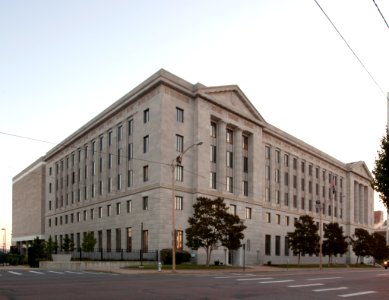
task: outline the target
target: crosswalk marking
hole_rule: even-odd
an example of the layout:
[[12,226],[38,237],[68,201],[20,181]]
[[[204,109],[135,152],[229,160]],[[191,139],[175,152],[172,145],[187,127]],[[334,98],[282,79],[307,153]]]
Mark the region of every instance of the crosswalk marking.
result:
[[341,290],[348,289],[348,287],[339,287],[335,288],[331,288],[319,289],[313,290],[311,291],[318,292],[330,291]]
[[23,273],[19,273],[14,271],[8,271],[8,273],[12,273],[10,274],[21,276],[22,274]]
[[239,275],[227,276],[223,276],[213,277],[216,279],[224,279],[239,278],[245,278],[251,276],[255,276],[253,275],[247,274],[249,275]]
[[320,280],[326,280],[339,279],[344,277],[325,277],[323,278],[313,278],[305,279],[309,281]]
[[277,280],[273,281],[266,281],[258,282],[262,284],[275,283],[281,283],[288,282],[292,282],[295,280]]
[[287,287],[294,288],[305,287],[320,286],[325,284],[319,283],[315,283],[313,284],[307,284],[295,285],[291,285]]
[[254,278],[237,278],[237,281],[244,281],[259,280],[270,280],[275,278],[269,277],[256,277]]
[[71,271],[65,271],[65,273],[76,274],[82,275],[85,273]]
[[44,275],[44,273],[36,271],[30,271],[28,272],[40,275]]
[[53,271],[48,271],[49,273],[60,274],[65,274],[63,272]]
[[389,274],[376,274],[376,276],[389,276]]
[[374,291],[366,291],[362,292],[348,294],[340,295],[338,296],[342,297],[350,297],[364,295],[368,294],[377,293]]

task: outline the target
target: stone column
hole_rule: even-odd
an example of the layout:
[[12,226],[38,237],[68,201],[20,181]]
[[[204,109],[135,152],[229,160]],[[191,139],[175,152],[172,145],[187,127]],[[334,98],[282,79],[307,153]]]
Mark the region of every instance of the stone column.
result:
[[217,124],[217,172],[216,176],[217,184],[217,190],[222,193],[226,191],[226,123],[219,121]]
[[234,130],[233,142],[234,141],[233,149],[234,153],[233,158],[234,159],[233,164],[233,168],[234,168],[233,172],[234,180],[233,178],[234,184],[234,194],[237,195],[243,195],[243,184],[242,180],[243,180],[242,176],[243,170],[243,154],[242,147],[243,143],[242,138],[242,130],[238,128]]

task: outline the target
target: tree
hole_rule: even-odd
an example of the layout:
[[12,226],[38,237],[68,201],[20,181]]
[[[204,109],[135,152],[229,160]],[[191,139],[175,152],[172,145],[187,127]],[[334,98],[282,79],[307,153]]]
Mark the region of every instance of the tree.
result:
[[374,178],[372,181],[372,185],[373,189],[379,193],[381,200],[387,209],[389,209],[389,132],[387,127],[386,130],[386,135],[382,138],[381,143],[381,147],[380,151],[377,151],[379,157],[375,161],[375,165],[372,173]]
[[[68,235],[65,235],[65,236],[62,246],[62,250],[66,252],[64,253],[68,253],[74,250],[74,242],[70,239]],[[94,245],[93,246],[94,248]]]
[[335,223],[324,224],[324,238],[327,239],[323,241],[323,254],[328,255],[329,259],[328,263],[330,264],[332,261],[332,257],[339,254],[341,255],[347,252],[348,243],[346,242],[346,238],[343,234],[343,230],[336,221]]
[[56,242],[53,242],[52,238],[51,234],[45,244],[45,249],[48,259],[52,260],[52,254],[57,252],[58,246]]
[[352,236],[351,241],[352,247],[354,252],[357,257],[357,264],[358,262],[360,257],[364,257],[372,255],[371,254],[371,250],[370,246],[372,242],[372,238],[368,231],[364,229],[360,228],[356,228],[353,237]]
[[244,238],[242,231],[246,228],[242,223],[238,216],[233,216],[228,213],[228,209],[223,198],[217,198],[213,200],[205,197],[199,197],[193,207],[194,211],[193,216],[188,219],[189,226],[186,230],[186,234],[187,240],[186,245],[193,249],[204,248],[206,252],[206,265],[209,266],[211,257],[212,251],[221,244],[231,249],[238,249],[241,245],[240,240]]
[[300,264],[301,255],[310,254],[308,255],[318,254],[319,242],[320,238],[318,234],[318,225],[315,224],[312,217],[308,215],[304,215],[299,217],[300,218],[294,222],[295,230],[294,232],[288,232],[287,237],[288,235],[289,241],[289,245],[295,255],[298,255],[298,264]]
[[372,239],[371,250],[371,254],[375,260],[380,261],[389,257],[389,249],[387,245],[386,246],[386,241],[385,237],[380,234],[376,232],[375,232],[371,235]]
[[91,252],[93,251],[96,244],[96,239],[93,234],[92,232],[88,232],[84,237],[83,241],[81,246],[83,251],[87,252]]

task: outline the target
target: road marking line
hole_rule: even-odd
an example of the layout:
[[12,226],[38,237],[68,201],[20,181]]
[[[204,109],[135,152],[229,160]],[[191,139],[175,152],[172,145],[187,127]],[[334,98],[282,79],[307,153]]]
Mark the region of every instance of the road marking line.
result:
[[339,297],[351,297],[356,296],[369,294],[376,293],[375,291],[364,291],[366,292],[361,292],[357,293],[347,294],[339,295]]
[[65,273],[76,274],[82,275],[85,273],[71,271],[65,271]]
[[258,280],[270,280],[275,278],[267,277],[269,278],[263,277],[256,277],[254,278],[239,278],[235,280],[239,281],[243,281]]
[[19,276],[23,274],[21,273],[20,273],[12,271],[8,271],[8,273],[10,273],[14,275],[18,275]]
[[268,281],[258,282],[262,284],[273,283],[278,283],[291,282],[295,280],[277,280],[275,281]]
[[246,278],[250,276],[255,276],[253,275],[237,275],[233,276],[223,276],[213,277],[216,279],[222,279],[237,278]]
[[63,272],[53,271],[48,271],[48,272],[56,274],[65,274]]
[[318,280],[324,280],[339,279],[344,277],[326,277],[324,278],[315,278],[305,279],[309,281]]
[[313,290],[311,291],[318,292],[328,291],[341,290],[348,289],[348,287],[340,287],[336,288],[331,288],[321,289]]
[[318,286],[325,285],[321,283],[316,283],[314,284],[310,284],[294,285],[288,286],[288,287],[292,288],[305,287]]
[[30,271],[28,272],[40,275],[44,275],[44,273],[36,271]]
[[389,274],[376,274],[376,276],[389,276]]

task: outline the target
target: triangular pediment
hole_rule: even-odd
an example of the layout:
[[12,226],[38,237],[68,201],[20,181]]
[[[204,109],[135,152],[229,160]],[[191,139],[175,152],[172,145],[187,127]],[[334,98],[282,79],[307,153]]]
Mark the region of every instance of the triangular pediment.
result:
[[198,90],[198,93],[211,100],[212,100],[222,107],[235,112],[244,116],[251,119],[255,119],[260,122],[267,123],[264,119],[248,99],[240,89],[237,85],[230,85],[229,86],[207,87],[202,88]]
[[355,162],[347,164],[349,170],[361,176],[366,178],[373,179],[372,175],[366,164],[362,161],[357,161],[359,162]]

